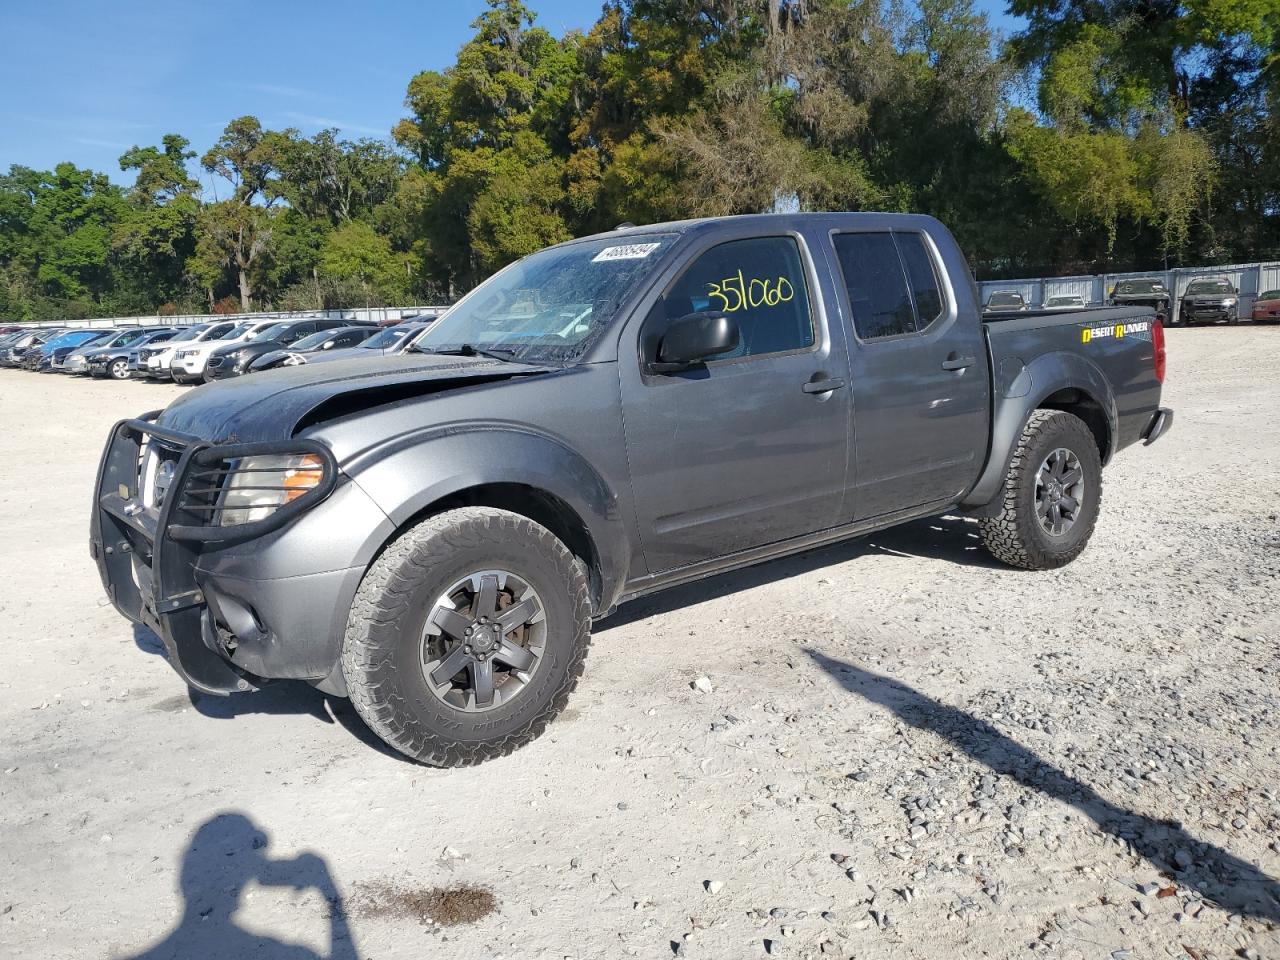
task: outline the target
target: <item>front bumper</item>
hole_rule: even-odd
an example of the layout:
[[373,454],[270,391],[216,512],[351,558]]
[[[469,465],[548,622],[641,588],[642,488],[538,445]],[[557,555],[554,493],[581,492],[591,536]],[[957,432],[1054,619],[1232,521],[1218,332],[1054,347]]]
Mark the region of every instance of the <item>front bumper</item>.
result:
[[88,372],[90,367],[90,362],[83,356],[77,355],[66,359],[61,365],[62,372],[77,374]]
[[1184,305],[1182,315],[1184,319],[1201,320],[1226,320],[1235,315],[1236,307],[1232,306],[1212,305],[1197,306],[1191,305]]
[[210,358],[203,370],[202,376],[207,381],[226,379],[243,375],[247,368],[247,363],[241,364],[232,362],[229,358],[221,357]]
[[169,371],[171,376],[175,375],[198,379],[203,377],[207,359],[207,353],[196,356],[176,358],[170,364]]
[[[392,533],[391,523],[355,483],[340,478],[327,448],[316,442],[216,445],[156,426],[153,414],[115,425],[100,466],[91,525],[91,550],[110,601],[127,618],[150,628],[163,640],[171,665],[192,688],[223,695],[256,688],[263,679],[292,678],[320,681],[333,676],[349,609],[371,554],[363,540],[380,542]],[[261,521],[236,527],[210,527],[189,495],[207,493],[211,466],[241,456],[285,451],[316,452],[326,459],[326,484]],[[138,470],[147,437],[177,458],[167,494],[159,507],[147,507]]]

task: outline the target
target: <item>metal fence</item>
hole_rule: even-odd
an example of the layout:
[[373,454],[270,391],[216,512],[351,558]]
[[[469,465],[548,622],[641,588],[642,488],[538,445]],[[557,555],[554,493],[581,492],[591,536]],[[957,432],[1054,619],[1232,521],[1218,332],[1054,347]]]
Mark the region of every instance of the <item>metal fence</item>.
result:
[[1042,307],[1049,297],[1079,295],[1090,305],[1106,305],[1113,288],[1121,280],[1137,278],[1159,278],[1172,293],[1174,317],[1177,321],[1181,299],[1188,285],[1195,280],[1212,277],[1228,279],[1239,293],[1239,315],[1247,318],[1259,293],[1280,289],[1280,261],[1250,264],[1209,267],[1178,268],[1174,270],[979,282],[982,302],[986,303],[993,292],[1008,291],[1020,293],[1031,308]]
[[46,321],[28,324],[33,327],[49,327],[102,328],[137,326],[176,325],[183,326],[214,321],[254,321],[276,319],[284,320],[316,317],[361,322],[386,322],[420,314],[438,314],[448,308],[443,306],[420,305],[397,307],[377,307],[327,310],[277,311],[211,315],[207,314],[188,315],[109,317],[67,321]]

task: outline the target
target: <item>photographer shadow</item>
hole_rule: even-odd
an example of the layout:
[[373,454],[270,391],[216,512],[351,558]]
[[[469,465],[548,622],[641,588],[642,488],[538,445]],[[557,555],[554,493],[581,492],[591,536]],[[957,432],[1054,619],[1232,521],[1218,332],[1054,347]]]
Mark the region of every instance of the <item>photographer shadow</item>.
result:
[[[176,928],[159,942],[140,953],[130,955],[126,960],[232,960],[251,957],[257,960],[358,960],[343,902],[324,859],[309,851],[290,859],[273,859],[267,854],[268,837],[253,821],[241,813],[222,813],[200,825],[183,856],[179,884],[184,901],[183,914]],[[329,951],[323,955],[308,947],[245,930],[234,921],[244,889],[251,881],[267,887],[315,890],[325,900],[329,927]]]

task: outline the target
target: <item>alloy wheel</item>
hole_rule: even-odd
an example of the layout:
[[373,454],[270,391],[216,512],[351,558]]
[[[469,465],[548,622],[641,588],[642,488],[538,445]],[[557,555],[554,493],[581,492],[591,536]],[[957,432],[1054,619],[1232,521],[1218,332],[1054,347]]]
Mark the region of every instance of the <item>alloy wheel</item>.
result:
[[541,663],[546,643],[546,614],[541,598],[529,583],[509,571],[486,569],[459,579],[437,599],[428,615],[421,642],[421,657],[427,688],[451,708],[468,712],[485,712],[510,702],[524,690]]
[[1037,472],[1035,494],[1036,516],[1043,530],[1052,536],[1062,536],[1072,528],[1080,515],[1085,494],[1084,473],[1079,459],[1073,451],[1061,447],[1054,450],[1044,459]]

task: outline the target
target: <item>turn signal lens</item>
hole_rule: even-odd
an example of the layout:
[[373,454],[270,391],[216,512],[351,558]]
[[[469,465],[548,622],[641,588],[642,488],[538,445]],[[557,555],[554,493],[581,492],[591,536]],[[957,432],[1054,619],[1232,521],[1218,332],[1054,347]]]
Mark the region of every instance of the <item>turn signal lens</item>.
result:
[[313,454],[308,454],[301,457],[297,466],[287,471],[284,477],[284,485],[286,492],[285,502],[291,502],[304,494],[319,485],[323,475],[324,466],[320,458]]

